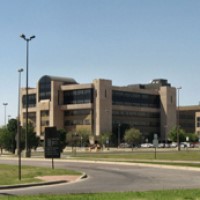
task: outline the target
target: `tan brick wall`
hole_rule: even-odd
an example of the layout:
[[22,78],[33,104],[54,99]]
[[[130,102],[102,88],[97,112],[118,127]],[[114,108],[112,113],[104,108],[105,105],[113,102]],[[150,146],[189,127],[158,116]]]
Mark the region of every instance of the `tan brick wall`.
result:
[[176,88],[164,87],[160,87],[159,94],[160,92],[161,109],[160,111],[161,115],[160,119],[161,127],[161,139],[163,140],[168,138],[167,134],[168,134],[171,128],[175,127],[177,122],[176,109]]
[[94,132],[97,136],[101,134],[103,132],[111,132],[112,128],[112,82],[109,80],[105,80],[99,79],[93,81],[95,93],[94,108],[94,125],[95,129]]

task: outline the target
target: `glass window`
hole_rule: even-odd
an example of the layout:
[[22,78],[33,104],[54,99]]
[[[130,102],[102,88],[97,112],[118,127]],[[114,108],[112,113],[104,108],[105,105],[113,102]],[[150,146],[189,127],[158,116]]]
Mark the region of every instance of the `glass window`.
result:
[[45,76],[39,81],[39,101],[42,100],[48,99],[51,100],[51,79],[49,77]]
[[197,117],[197,127],[200,127],[200,117]]
[[148,107],[159,108],[160,106],[160,100],[159,95],[155,95],[145,94],[136,93],[121,91],[117,91],[113,90],[112,93],[112,101],[113,105],[124,105],[133,106],[144,107]]
[[[36,94],[29,94],[28,97],[28,107],[35,107],[36,105]],[[27,99],[26,100],[26,96],[25,94],[22,98],[23,109],[24,108],[26,107],[26,103]]]
[[64,105],[69,104],[80,104],[89,103],[93,103],[93,89],[83,89],[81,90],[76,90],[64,91],[63,94],[64,102],[63,100],[64,104]]
[[49,115],[49,110],[45,110],[41,111],[41,117],[48,117]]

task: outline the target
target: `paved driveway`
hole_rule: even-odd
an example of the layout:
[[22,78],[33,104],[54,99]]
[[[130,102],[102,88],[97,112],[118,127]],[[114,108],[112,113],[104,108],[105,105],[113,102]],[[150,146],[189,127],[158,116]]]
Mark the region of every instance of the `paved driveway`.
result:
[[[80,193],[108,192],[138,191],[160,190],[167,189],[190,188],[200,188],[200,180],[199,171],[172,169],[162,167],[142,166],[137,165],[114,163],[115,164],[107,163],[83,162],[79,162],[61,161],[57,160],[59,161],[55,161],[55,168],[63,168],[72,169],[80,171],[87,173],[88,178],[77,181],[72,183],[68,183],[56,185],[35,187],[17,189],[5,190],[0,190],[0,194],[20,195],[23,194],[45,194],[43,193],[52,194]],[[51,167],[51,161],[27,159],[23,160],[23,164],[35,165],[40,166],[47,166]],[[0,158],[0,163],[14,163],[18,164],[16,160],[5,160]]]

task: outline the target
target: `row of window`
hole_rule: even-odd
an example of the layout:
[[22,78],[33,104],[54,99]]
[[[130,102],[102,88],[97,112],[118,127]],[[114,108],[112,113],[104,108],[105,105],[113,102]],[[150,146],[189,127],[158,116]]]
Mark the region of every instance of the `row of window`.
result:
[[200,117],[197,117],[197,127],[200,127]]
[[65,120],[64,125],[66,126],[81,125],[91,125],[91,120],[87,119],[78,119],[74,120]]
[[180,118],[183,119],[189,119],[194,120],[195,118],[195,112],[185,111],[179,111],[179,113],[178,113]]
[[[159,120],[152,121],[146,120],[124,120],[124,123],[123,120],[119,120],[123,123],[128,124],[132,126],[133,127],[157,127],[155,128],[159,127],[158,128],[160,127],[160,123]],[[115,121],[117,121],[116,119]]]
[[[113,90],[112,93],[112,101],[113,105],[127,105],[131,106],[150,107],[159,108],[160,106],[160,100],[159,95],[153,95],[136,93],[120,91]],[[64,91],[63,94],[63,103],[64,105],[69,104],[78,104],[89,103],[93,103],[93,93],[94,93],[93,89],[79,89],[81,90],[76,90]],[[52,99],[50,98],[51,94],[51,90],[49,82],[47,80],[47,84],[46,82],[40,82],[39,91],[39,100],[48,99]],[[29,107],[35,107],[36,105],[36,94],[29,94],[28,97],[28,103]],[[23,107],[25,107],[27,99],[25,94],[22,99]]]
[[63,94],[63,103],[64,105],[69,104],[78,104],[89,103],[93,103],[93,89],[80,89],[82,90],[78,90],[64,91]]
[[[28,116],[29,118],[33,118],[36,119],[36,112],[28,112]],[[26,118],[26,113],[23,113],[23,118]]]
[[126,105],[131,106],[148,107],[159,108],[160,106],[160,99],[159,95],[153,95],[137,93],[128,92],[120,91],[113,90],[112,93],[112,103],[115,105]]
[[126,116],[131,117],[146,118],[160,118],[160,113],[158,112],[147,112],[131,111],[121,111],[113,110],[112,113],[113,116]]
[[91,110],[87,109],[83,109],[85,110],[74,110],[64,111],[64,116],[78,116],[87,115],[91,114]]
[[28,106],[31,107],[35,107],[36,105],[36,94],[29,94],[28,97],[28,99],[25,97],[27,97],[25,94],[22,98],[22,100],[23,108],[27,107],[26,106],[27,99],[28,101]]

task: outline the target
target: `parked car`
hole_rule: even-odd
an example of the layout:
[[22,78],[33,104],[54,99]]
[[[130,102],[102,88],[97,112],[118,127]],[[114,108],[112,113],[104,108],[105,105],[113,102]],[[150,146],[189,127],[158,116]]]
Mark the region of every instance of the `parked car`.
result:
[[180,147],[185,148],[194,148],[194,145],[192,143],[186,142],[182,142],[180,145]]
[[130,148],[132,146],[130,144],[126,143],[120,143],[119,148]]
[[186,148],[187,146],[187,144],[183,142],[181,142],[180,145],[181,148]]
[[177,143],[176,142],[172,142],[170,145],[171,148],[176,148],[177,147]]
[[165,143],[164,146],[166,148],[170,148],[170,144],[169,143]]
[[155,146],[151,143],[142,143],[141,146],[141,148],[151,148]]
[[165,144],[163,143],[159,143],[158,146],[158,148],[164,148],[165,146]]
[[192,144],[193,148],[199,148],[200,147],[200,143],[199,142],[195,142],[193,143]]

